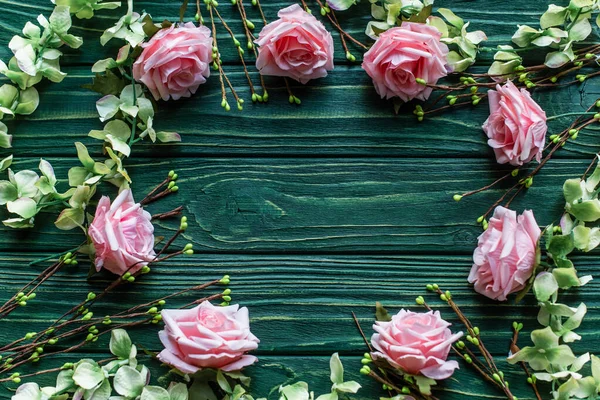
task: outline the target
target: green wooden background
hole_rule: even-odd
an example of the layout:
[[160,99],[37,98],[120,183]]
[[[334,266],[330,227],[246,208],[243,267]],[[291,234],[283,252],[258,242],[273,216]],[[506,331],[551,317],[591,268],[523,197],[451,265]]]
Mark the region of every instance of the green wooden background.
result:
[[[141,197],[173,168],[180,174],[180,193],[150,207],[151,212],[165,211],[183,203],[190,222],[185,238],[195,244],[196,254],[155,268],[154,273],[112,296],[99,308],[113,310],[230,273],[234,300],[250,308],[252,329],[261,340],[259,363],[246,370],[254,379],[254,395],[273,396],[278,384],[305,379],[318,394],[329,390],[327,358],[335,351],[341,352],[348,374],[366,387],[353,398],[374,399],[383,394],[377,386],[357,374],[365,347],[352,322],[351,312],[355,312],[370,335],[375,301],[382,301],[392,311],[413,306],[414,297],[424,294],[424,284],[436,282],[451,290],[482,333],[520,399],[533,398],[519,369],[505,365],[512,320],[524,321],[526,332],[537,327],[535,302],[529,297],[520,304],[494,304],[473,292],[466,281],[479,228],[474,221],[501,193],[498,189],[456,204],[451,198],[454,193],[482,186],[507,171],[496,164],[480,127],[487,115],[487,105],[444,113],[417,124],[409,108],[396,117],[389,103],[380,100],[358,64],[349,65],[337,42],[336,69],[328,77],[293,89],[303,102],[301,106],[289,105],[282,80],[267,79],[271,99],[268,105],[253,105],[247,100],[244,112],[222,111],[217,77],[213,77],[193,98],[163,105],[156,119],[158,128],[180,132],[184,142],[168,146],[141,145],[127,162],[134,181],[133,192]],[[14,138],[15,169],[35,168],[41,156],[52,162],[59,177],[65,178],[68,168],[76,163],[73,141],[84,141],[92,151],[99,151],[98,143],[86,137],[88,130],[100,128],[94,104],[98,96],[79,87],[90,81],[92,62],[115,54],[114,43],[102,48],[97,40],[103,29],[112,25],[119,12],[100,12],[93,21],[75,21],[74,33],[83,36],[86,44],[78,51],[69,51],[62,60],[68,76],[61,84],[40,84],[41,105],[34,115],[7,122]],[[0,300],[8,299],[18,288],[42,270],[43,266],[27,267],[29,261],[73,247],[81,242],[81,233],[55,230],[52,213],[38,217],[37,229],[17,232],[0,226]],[[0,323],[0,344],[41,328],[92,290],[100,290],[109,282],[105,275],[85,283],[86,265],[63,271],[39,289],[37,300]],[[541,226],[560,216],[562,205],[560,188],[565,178],[580,175],[600,146],[595,131],[582,131],[577,142],[567,144],[536,178],[534,186],[514,203],[514,209],[532,208]],[[517,24],[535,24],[548,4],[547,0],[517,3],[483,0],[438,0],[436,6],[449,7],[489,35],[488,47],[509,42]],[[0,0],[0,59],[9,60],[8,40],[39,13],[50,14],[53,5],[48,0]],[[549,115],[583,110],[600,96],[600,84],[592,80],[581,86],[533,94]],[[589,312],[579,332],[584,342],[573,345],[577,352],[600,351],[598,284],[594,281],[563,296],[563,301],[575,305],[585,299]],[[465,365],[439,389],[440,399],[501,398],[500,393],[484,385]],[[136,2],[136,10],[145,9],[158,20],[178,18],[179,1],[173,0]],[[368,1],[352,12],[339,15],[342,25],[359,38],[368,19]],[[103,358],[107,342],[102,340],[84,353],[45,359],[38,368],[50,367],[85,356]],[[242,94],[248,98],[244,75],[234,52],[223,50],[226,69]],[[152,350],[160,350],[155,326],[131,331],[134,341]],[[581,274],[596,273],[600,263],[595,255],[574,259]],[[271,20],[288,1],[263,0],[266,15]],[[226,1],[219,8],[236,31],[241,33],[241,25]],[[165,236],[177,228],[174,221],[158,222],[157,232]],[[562,129],[569,119],[551,122],[552,133]],[[478,69],[484,71],[491,56],[484,54]],[[0,388],[0,398],[9,398],[11,391]],[[451,312],[442,306],[443,315],[454,322]],[[224,29],[218,38],[227,40]],[[249,15],[258,21],[255,9]]]

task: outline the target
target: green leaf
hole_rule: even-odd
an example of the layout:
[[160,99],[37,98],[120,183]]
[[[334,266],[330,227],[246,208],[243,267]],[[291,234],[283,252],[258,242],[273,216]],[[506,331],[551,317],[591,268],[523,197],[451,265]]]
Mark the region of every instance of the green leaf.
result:
[[354,381],[348,381],[340,384],[334,384],[334,389],[337,391],[345,393],[357,393],[361,386],[360,384]]
[[8,181],[0,181],[0,205],[4,205],[10,202],[15,201],[18,197],[18,193],[17,189],[15,185]]
[[148,386],[144,387],[141,395],[140,400],[170,400],[170,396],[168,391],[161,387],[155,386]]
[[12,396],[11,400],[42,400],[42,393],[37,383],[30,382],[22,385],[17,389],[14,396]]
[[132,342],[127,332],[123,329],[114,329],[111,333],[111,337],[109,345],[110,352],[121,359],[128,359],[131,351],[132,346]]
[[595,379],[595,380],[600,381],[600,358],[594,355],[591,355],[591,370],[592,374]]
[[569,40],[576,42],[585,40],[592,32],[592,26],[587,18],[582,18],[573,25],[569,31]]
[[119,106],[121,105],[121,100],[117,97],[113,95],[107,95],[99,99],[96,103],[96,108],[100,118],[100,121],[105,121],[115,116],[119,110]]
[[56,384],[56,392],[63,392],[69,390],[75,386],[75,381],[74,383],[73,376],[74,372],[71,368],[70,370],[64,370],[59,373],[57,377]]
[[318,396],[316,400],[338,400],[339,396],[337,391],[333,391],[333,392]]
[[131,133],[131,129],[128,124],[121,120],[114,120],[107,123],[104,128],[104,131],[116,138],[121,139],[119,140],[125,141],[129,139]]
[[464,23],[464,21],[450,10],[445,8],[440,8],[439,10],[438,8],[438,13],[442,15],[450,24],[459,29],[463,27]]
[[195,378],[189,390],[189,400],[218,400],[212,389],[205,380]]
[[177,142],[181,142],[181,136],[178,134],[174,132],[168,132],[160,131],[155,134],[157,138],[160,142],[164,143]]
[[566,53],[559,51],[554,51],[556,52],[551,52],[547,54],[544,64],[550,68],[558,68],[571,61],[570,57]]
[[115,60],[111,58],[106,58],[108,59],[103,59],[96,62],[94,64],[92,67],[92,72],[96,73],[100,73],[104,72],[109,69],[115,68],[118,66]]
[[500,61],[494,61],[488,70],[488,74],[495,76],[507,76],[510,74],[514,73],[516,67],[521,66],[521,59],[520,58],[516,59],[504,62]]
[[387,310],[384,308],[380,302],[376,302],[376,309],[375,316],[377,321],[385,321],[383,322],[391,321],[391,317]]
[[10,155],[5,158],[1,160],[0,161],[0,172],[1,172],[7,169],[7,168],[11,166],[13,159],[13,155]]
[[572,231],[573,236],[574,244],[576,248],[581,250],[586,248],[590,241],[590,237],[591,229],[583,225],[577,225]]
[[573,287],[581,286],[581,283],[574,268],[554,268],[552,273],[558,285],[561,289],[567,289]]
[[308,384],[305,382],[300,381],[290,385],[280,387],[279,390],[282,398],[286,400],[309,400],[310,396],[309,397]]
[[68,174],[69,185],[72,187],[76,187],[84,184],[85,181],[91,173],[87,169],[83,167],[73,167],[69,169]]
[[3,84],[0,88],[0,105],[6,108],[11,109],[13,103],[17,100],[19,92],[17,88],[9,84]]
[[552,274],[548,272],[542,272],[536,276],[533,287],[534,293],[538,301],[545,301],[549,300],[552,295],[558,290],[558,284]]
[[567,179],[563,185],[563,193],[566,203],[573,203],[582,198],[584,193],[583,191],[581,179]]
[[82,87],[104,95],[119,95],[123,89],[127,84],[126,80],[118,76],[108,69],[103,75],[99,74],[96,74],[91,84],[82,85]]
[[88,203],[91,197],[95,192],[95,187],[93,188],[89,186],[78,186],[72,193],[71,197],[69,200],[69,205],[73,208],[80,208],[85,209],[86,204]]
[[55,33],[59,34],[66,33],[71,27],[72,23],[70,14],[68,6],[56,5],[52,13],[49,18],[50,26]]
[[572,268],[574,267],[573,263],[569,259],[563,258],[558,258],[554,260],[558,268]]
[[[0,147],[3,148],[11,148],[12,136],[7,133],[8,131],[6,125],[1,122],[0,123]],[[1,169],[0,169],[1,172],[3,170]],[[3,161],[6,160],[5,158]],[[6,168],[8,167],[7,165]]]
[[73,143],[75,144],[77,151],[77,155],[80,161],[84,167],[88,170],[92,170],[94,166],[94,161],[90,156],[86,146],[82,144],[84,143],[78,142]]
[[28,228],[33,228],[33,218],[28,219],[20,218],[12,218],[2,221],[4,225],[8,227],[17,229]]
[[112,390],[110,383],[106,378],[99,387],[94,389],[84,392],[84,399],[89,400],[109,400]]
[[93,388],[100,384],[104,379],[104,375],[101,368],[97,364],[93,364],[90,362],[84,361],[77,365],[74,372],[73,377],[73,381],[79,386],[83,388],[88,390]]
[[7,208],[9,212],[14,213],[25,219],[30,218],[36,215],[38,211],[37,208],[37,204],[34,200],[30,198],[23,197],[18,199],[7,203]]
[[180,5],[179,14],[179,21],[182,22],[184,21],[185,13],[187,9],[188,3],[189,0],[183,0],[181,7]]
[[533,28],[526,25],[518,25],[518,29],[512,37],[512,41],[519,47],[525,47],[529,45],[534,39],[541,35],[542,31]]
[[79,227],[85,230],[83,226],[85,219],[85,214],[83,209],[77,208],[67,208],[62,211],[55,222],[56,227],[61,230],[70,230]]
[[564,258],[573,251],[575,247],[573,237],[570,235],[558,235],[552,237],[546,245],[548,253],[550,253],[554,259]]
[[531,335],[531,339],[533,343],[537,348],[542,349],[549,350],[558,346],[558,342],[559,338],[554,333],[551,328],[548,327],[546,328],[532,331]]
[[131,179],[129,176],[127,172],[123,167],[121,158],[116,155],[108,146],[106,150],[110,158],[115,162],[117,171],[118,172],[124,177],[127,182],[131,183]]
[[150,15],[146,14],[142,20],[143,24],[143,30],[147,37],[150,38],[156,34],[161,28],[155,25]]
[[127,397],[135,397],[140,395],[145,385],[145,381],[143,379],[141,374],[135,369],[129,366],[122,366],[117,372],[114,378],[113,385],[116,392],[121,395]]
[[600,200],[596,198],[591,200],[585,200],[581,202],[577,202],[566,207],[568,212],[581,221],[586,222],[594,222],[600,219]]
[[227,379],[223,374],[223,373],[220,369],[219,371],[218,369],[216,379],[217,377],[217,382],[220,387],[224,392],[228,394],[232,394],[232,389]]
[[428,378],[424,376],[416,375],[418,376],[414,376],[415,381],[419,389],[419,390],[422,394],[429,395],[431,394],[431,386],[436,385],[436,381],[432,379]]
[[328,5],[334,10],[339,11],[343,11],[348,9],[355,4],[356,4],[356,0],[327,0],[327,5]]
[[333,384],[340,384],[344,382],[344,369],[339,357],[339,353],[334,353],[330,359],[330,379]]
[[14,110],[15,114],[25,115],[29,115],[33,113],[37,108],[39,104],[39,94],[37,90],[33,87],[21,91],[19,95],[18,104]]
[[168,390],[168,391],[170,395],[170,400],[188,400],[188,390],[186,385],[182,383],[177,383],[175,384],[171,384],[171,385]]
[[122,139],[117,138],[110,134],[107,134],[106,139],[111,145],[114,150],[117,151],[126,156],[129,156],[130,154],[131,149],[130,148],[125,141],[121,140]]
[[584,317],[587,312],[587,308],[584,303],[580,303],[575,313],[566,320],[563,324],[563,328],[569,331],[575,330],[575,329],[579,328]]
[[442,18],[434,16],[433,16],[428,19],[427,24],[436,28],[441,33],[441,37],[444,38],[448,37],[449,33],[448,28],[446,24]]
[[567,8],[554,5],[555,4],[550,4],[546,12],[542,16],[540,20],[540,25],[542,29],[555,26],[561,26],[564,24],[567,14]]

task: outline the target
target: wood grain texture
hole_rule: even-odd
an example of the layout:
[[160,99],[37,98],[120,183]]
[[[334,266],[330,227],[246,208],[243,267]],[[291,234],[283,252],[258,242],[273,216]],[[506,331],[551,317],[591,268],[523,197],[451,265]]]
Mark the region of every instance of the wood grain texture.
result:
[[[156,128],[179,132],[182,136],[182,143],[165,148],[143,144],[136,154],[159,157],[208,156],[264,157],[293,155],[307,157],[338,156],[369,157],[428,157],[432,158],[463,157],[491,158],[494,154],[486,143],[486,137],[481,128],[489,113],[487,104],[450,111],[428,117],[424,123],[418,124],[412,112],[414,104],[407,104],[399,115],[395,115],[390,102],[381,100],[373,88],[369,77],[357,66],[339,66],[328,77],[305,86],[294,84],[294,91],[303,101],[302,106],[290,105],[284,83],[278,78],[267,79],[271,97],[268,104],[252,104],[242,68],[234,65],[231,76],[241,95],[247,99],[244,111],[224,111],[220,106],[221,99],[218,79],[210,79],[193,98],[162,104],[155,123]],[[65,68],[69,75],[61,84],[43,83],[40,88],[41,105],[32,116],[20,116],[15,120],[5,119],[20,155],[64,156],[73,154],[71,142],[78,140],[90,145],[90,151],[98,152],[97,140],[85,137],[90,130],[102,128],[95,107],[99,94],[80,88],[91,81],[92,75],[88,67]],[[600,83],[595,79],[583,85],[554,90],[536,91],[534,97],[549,115],[586,110],[600,95]],[[597,130],[583,130],[576,141],[570,142],[557,153],[557,157],[590,159],[600,148],[596,139]],[[551,133],[561,131],[571,122],[573,117],[550,122]],[[11,151],[0,149],[0,156]]]
[[[451,253],[471,254],[482,229],[474,222],[503,192],[500,187],[457,203],[452,200],[452,194],[477,188],[487,184],[503,174],[494,162],[482,159],[314,159],[284,158],[270,159],[179,158],[175,159],[131,159],[125,164],[134,178],[134,194],[140,199],[172,169],[178,171],[180,192],[148,208],[154,213],[168,211],[182,204],[190,221],[185,237],[200,251],[207,252],[377,252],[412,254]],[[518,197],[513,206],[517,210],[527,207],[533,209],[539,224],[545,226],[560,216],[564,203],[560,189],[565,179],[580,175],[588,164],[587,160],[552,160],[525,195]],[[75,246],[81,242],[82,234],[76,231],[57,231],[52,224],[56,212],[37,216],[39,229],[16,232],[6,227],[0,227],[0,250],[6,251],[22,245],[31,250],[58,250]],[[69,166],[77,164],[73,158],[51,159],[58,177],[64,180]],[[14,169],[37,168],[40,159],[20,158],[15,165]],[[156,222],[160,234],[167,235],[176,227],[175,221]],[[108,194],[114,188],[105,185]]]
[[[357,355],[364,353],[365,347],[350,315],[354,311],[367,335],[371,336],[375,301],[381,301],[392,313],[404,308],[419,309],[413,301],[421,294],[450,321],[456,323],[456,318],[449,308],[424,289],[427,283],[437,283],[453,293],[455,300],[481,329],[484,340],[495,355],[503,356],[507,354],[512,321],[522,321],[525,326],[521,344],[528,344],[528,332],[537,327],[536,317],[537,307],[532,295],[519,304],[512,302],[497,304],[473,292],[465,282],[472,262],[470,256],[292,256],[216,255],[198,254],[193,256],[175,259],[167,265],[154,267],[152,273],[112,294],[93,308],[96,315],[112,314],[130,307],[227,274],[232,276],[231,288],[234,301],[249,307],[252,330],[262,341],[256,353],[263,355],[327,355],[335,351]],[[40,331],[48,327],[48,321],[61,315],[70,307],[85,298],[90,291],[99,292],[110,283],[108,275],[96,277],[85,284],[86,263],[82,262],[81,266],[64,270],[39,289],[36,299],[29,305],[12,313],[3,323],[10,324],[11,329],[0,329],[0,343],[5,343],[32,331]],[[600,286],[596,280],[579,290],[561,294],[561,301],[574,306],[585,300],[589,311],[579,332],[584,337],[583,343],[574,343],[574,350],[600,352],[600,333],[597,328],[600,317],[600,303],[594,298]],[[0,258],[0,298],[2,302],[42,270],[42,266],[15,271],[14,265],[23,265],[42,255],[4,254]],[[574,258],[580,274],[593,274],[600,266],[597,256]],[[145,346],[153,351],[161,348],[154,328],[146,327],[132,330],[143,337]],[[186,304],[206,293],[183,295],[167,303],[169,308]],[[102,343],[86,347],[86,349],[102,349]],[[207,295],[219,292],[217,288],[206,291]]]

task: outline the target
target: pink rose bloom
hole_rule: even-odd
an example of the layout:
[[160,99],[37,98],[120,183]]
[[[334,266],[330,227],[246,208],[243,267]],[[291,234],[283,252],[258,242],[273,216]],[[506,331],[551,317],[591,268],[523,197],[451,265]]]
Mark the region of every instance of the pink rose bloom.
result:
[[372,346],[378,351],[372,354],[374,359],[385,358],[390,365],[401,370],[410,375],[416,375],[420,374],[432,379],[445,379],[451,376],[459,364],[455,361],[446,361],[452,344],[462,336],[462,331],[453,335],[449,328],[451,324],[442,319],[439,312],[416,313],[402,309],[399,313],[393,316],[391,321],[387,322],[377,321],[373,327],[376,332],[371,339]]
[[94,219],[87,232],[96,252],[95,265],[97,270],[104,268],[120,276],[126,272],[135,273],[155,258],[154,245],[154,228],[151,222],[151,215],[134,201],[131,190],[127,189],[122,191],[111,205],[109,197],[103,196],[99,201]]
[[406,102],[413,99],[426,100],[434,89],[416,82],[417,77],[423,79],[429,84],[436,84],[439,79],[445,77],[449,70],[447,63],[448,48],[445,44],[440,42],[441,34],[435,27],[420,23],[403,22],[401,26],[392,28],[382,33],[374,44],[364,55],[362,67],[372,79],[377,93],[383,98],[389,99],[397,97]]
[[262,75],[268,75],[288,77],[298,81],[304,84],[310,80],[327,76],[327,71],[334,70],[333,57],[334,49],[332,36],[325,28],[323,24],[312,15],[304,11],[297,3],[278,11],[279,19],[266,25],[261,31],[255,43],[259,46],[256,67]]
[[210,28],[203,26],[196,27],[193,23],[190,22],[159,30],[147,43],[141,45],[144,49],[133,65],[133,76],[135,80],[144,83],[148,88],[156,100],[161,98],[166,101],[170,98],[177,100],[183,97],[189,97],[198,90],[199,85],[205,83],[210,74],[210,69],[209,65],[212,61],[212,41]]
[[520,291],[524,287],[534,271],[536,260],[536,248],[541,232],[531,210],[528,210],[518,217],[516,212],[500,206],[495,209],[493,217],[489,221],[489,226],[478,239],[478,246],[475,251],[473,257],[474,262],[468,278],[468,282],[474,284],[475,291],[489,298],[501,301],[506,300],[509,294]]
[[205,301],[193,309],[177,310],[162,310],[161,315],[166,328],[159,332],[159,337],[165,348],[158,356],[159,360],[176,368],[182,372],[190,374],[204,368],[212,368],[227,371],[236,371],[256,362],[258,358],[244,353],[258,348],[259,339],[250,332],[248,309],[237,305],[222,307],[212,305],[209,301]]
[[503,86],[497,85],[495,90],[488,90],[490,115],[484,124],[483,129],[489,138],[488,143],[494,150],[498,164],[508,163],[515,166],[519,166],[529,162],[534,158],[539,162],[541,158],[547,130],[546,115],[539,105],[532,99],[529,92],[524,89],[519,90],[511,81],[507,81]]

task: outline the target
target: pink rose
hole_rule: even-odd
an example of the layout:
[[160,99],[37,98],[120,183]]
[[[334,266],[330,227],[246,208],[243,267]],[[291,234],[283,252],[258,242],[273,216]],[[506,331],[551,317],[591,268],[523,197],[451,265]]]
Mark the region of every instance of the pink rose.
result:
[[166,101],[171,97],[175,100],[185,97],[189,97],[198,90],[199,85],[205,83],[210,74],[209,65],[212,61],[212,41],[210,28],[203,26],[196,27],[193,23],[190,22],[159,30],[147,43],[141,45],[144,49],[133,65],[133,76],[135,80],[144,83],[157,101],[160,97]]
[[519,90],[511,81],[507,81],[503,86],[497,85],[497,90],[488,90],[490,115],[484,124],[483,129],[489,138],[488,143],[494,150],[497,162],[501,164],[508,163],[515,166],[519,166],[529,162],[534,158],[539,162],[544,148],[547,129],[545,112],[541,108],[531,97],[529,92],[524,89]]
[[397,97],[406,102],[413,99],[426,100],[434,89],[416,82],[418,78],[423,79],[429,84],[436,84],[439,79],[446,76],[449,70],[447,63],[448,48],[445,44],[440,42],[441,34],[435,27],[420,23],[403,22],[401,26],[392,28],[382,33],[374,44],[364,55],[362,67],[372,79],[377,93],[383,98],[389,99],[393,97]]
[[179,310],[163,310],[161,314],[166,328],[159,332],[159,337],[165,348],[158,356],[159,360],[176,368],[185,373],[194,373],[203,368],[209,368],[220,369],[224,371],[235,371],[252,364],[257,361],[256,357],[244,354],[257,348],[259,341],[250,331],[248,309],[237,305],[222,307],[213,306],[209,301],[205,301],[193,309]]
[[489,226],[478,239],[478,246],[475,251],[473,257],[474,262],[468,278],[469,282],[474,284],[475,291],[489,298],[501,301],[506,300],[509,294],[517,292],[523,288],[535,269],[537,243],[541,232],[531,210],[527,210],[521,215],[517,217],[516,212],[500,206],[495,209],[493,217],[489,221]]
[[390,365],[401,370],[410,375],[416,375],[421,374],[432,379],[445,379],[451,376],[459,364],[455,361],[446,361],[452,344],[462,336],[462,331],[453,335],[449,328],[450,324],[442,319],[439,312],[416,313],[402,309],[399,313],[393,316],[391,321],[387,322],[377,321],[373,328],[376,332],[371,339],[372,346],[378,351],[372,354],[375,360],[380,357],[386,359]]
[[131,190],[127,189],[122,191],[111,205],[109,197],[103,196],[99,201],[94,219],[88,230],[89,237],[94,246],[96,254],[95,265],[97,270],[104,268],[120,276],[126,272],[135,273],[155,258],[154,245],[154,228],[151,222],[151,215],[134,201]]
[[255,43],[259,46],[256,67],[262,75],[268,75],[289,77],[304,84],[310,80],[327,76],[327,71],[333,70],[333,55],[334,49],[332,36],[316,18],[302,9],[297,3],[278,11],[279,19],[266,25],[261,31]]

